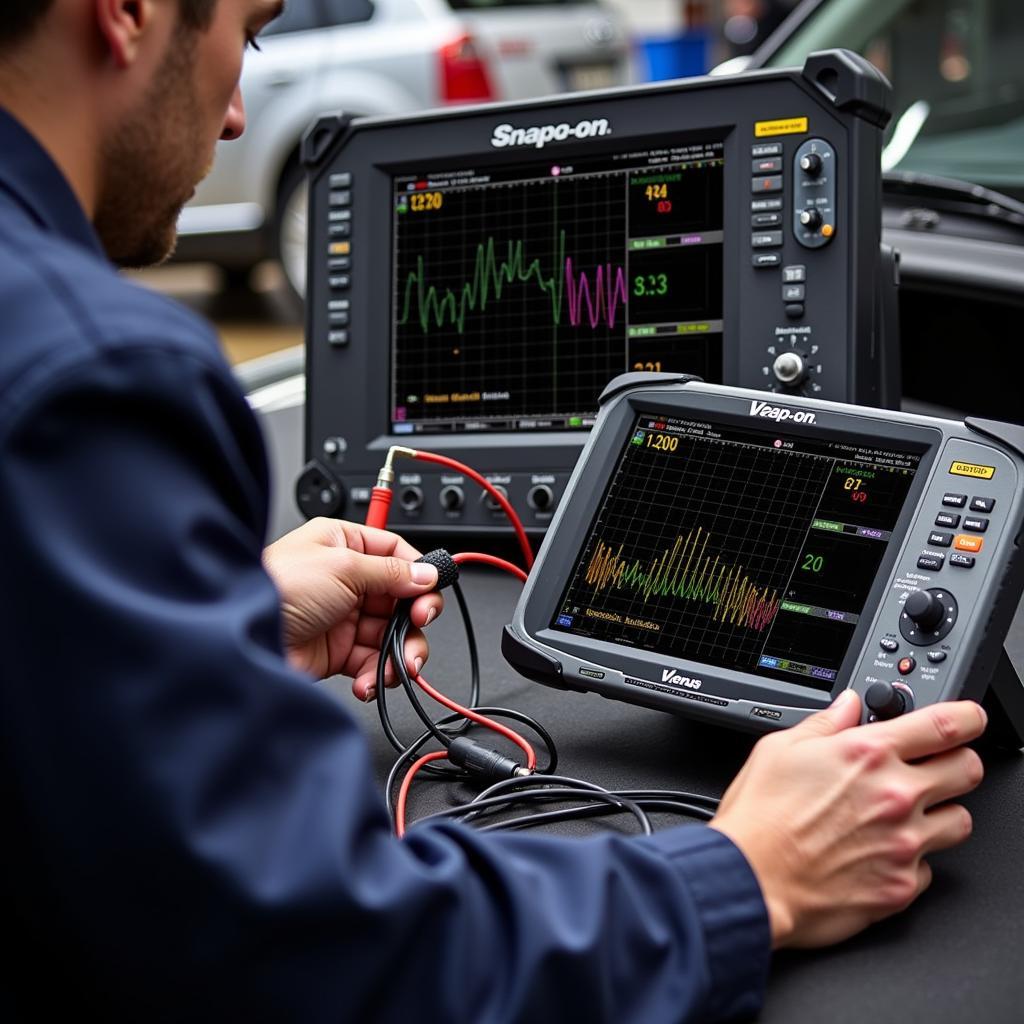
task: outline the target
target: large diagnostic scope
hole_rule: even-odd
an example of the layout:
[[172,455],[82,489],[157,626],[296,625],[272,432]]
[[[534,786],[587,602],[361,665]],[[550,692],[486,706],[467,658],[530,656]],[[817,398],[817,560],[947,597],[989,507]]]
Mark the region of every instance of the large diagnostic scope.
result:
[[[389,119],[323,118],[303,144],[310,185],[306,470],[296,491],[306,514],[359,515],[389,445],[403,443],[456,456],[502,487],[530,530],[546,528],[597,413],[598,397],[611,378],[628,371],[676,372],[772,392],[889,407],[898,403],[893,264],[880,245],[880,139],[888,115],[888,85],[872,66],[849,52],[813,54],[802,69],[703,79]],[[419,468],[398,478],[392,523],[403,531],[506,529],[503,515],[453,474]]]

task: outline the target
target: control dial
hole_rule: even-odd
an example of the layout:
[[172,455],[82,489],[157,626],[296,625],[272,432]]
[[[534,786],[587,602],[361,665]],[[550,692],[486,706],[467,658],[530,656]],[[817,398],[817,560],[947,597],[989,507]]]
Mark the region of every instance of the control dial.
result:
[[807,376],[807,370],[803,355],[794,349],[779,354],[774,361],[772,369],[777,380],[786,386],[795,387],[804,381]]
[[950,632],[957,618],[958,608],[955,597],[943,588],[932,588],[913,592],[907,597],[900,618],[900,631],[904,638],[916,645],[927,645],[942,639]]
[[821,212],[815,208],[803,209],[799,214],[799,218],[801,225],[810,231],[816,231],[822,226],[823,220]]
[[800,169],[809,177],[817,177],[821,172],[823,165],[821,156],[816,152],[809,152],[800,157],[799,162]]
[[794,333],[789,336],[788,344],[784,339],[767,348],[768,361],[762,368],[762,374],[768,378],[767,386],[777,392],[813,395],[821,391],[823,387],[817,382],[823,366],[815,360],[819,350],[819,345],[809,343],[809,339],[804,337],[800,348],[797,341],[802,337]]
[[864,702],[869,712],[869,720],[889,720],[913,709],[913,695],[909,688],[904,684],[879,681],[870,686],[864,696]]

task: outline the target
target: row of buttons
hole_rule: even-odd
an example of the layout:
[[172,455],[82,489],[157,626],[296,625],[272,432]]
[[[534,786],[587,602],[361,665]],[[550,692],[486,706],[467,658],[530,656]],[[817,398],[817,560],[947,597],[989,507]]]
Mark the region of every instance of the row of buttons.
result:
[[[934,547],[953,548],[949,555],[948,561],[951,566],[968,569],[973,568],[976,561],[974,555],[981,551],[984,543],[983,538],[969,534],[958,534],[936,530],[929,534],[928,543]],[[917,560],[917,568],[935,572],[940,571],[947,560],[942,551],[924,551]],[[965,516],[963,520],[963,529],[982,534],[989,528],[989,518]],[[961,514],[940,512],[935,519],[936,526],[954,529],[960,526]],[[995,504],[995,498],[973,496],[970,501],[970,511],[991,512]],[[969,499],[965,494],[945,493],[941,502],[946,507],[965,508]]]
[[[337,172],[330,174],[328,182],[328,232],[329,238],[327,267],[329,288],[333,294],[350,289],[351,252],[351,224],[352,176],[350,172]],[[333,298],[328,301],[328,343],[337,347],[346,346],[349,342],[350,303],[348,299]]]
[[[896,666],[901,675],[907,675],[916,668],[917,662],[911,655],[901,659]],[[879,642],[880,648],[889,653],[895,653],[899,648],[899,642],[892,637],[883,637]],[[937,664],[946,660],[947,652],[940,650],[930,650],[926,655],[929,662]]]
[[[763,143],[752,146],[752,172],[751,187],[753,196],[762,196],[781,192],[783,187],[782,170],[782,143]],[[782,248],[783,240],[781,221],[782,199],[777,196],[767,198],[753,199],[751,203],[752,227],[756,229],[751,236],[752,249]],[[767,266],[774,265],[771,260],[761,260],[762,255],[779,257],[777,253],[754,253],[754,266]],[[778,230],[763,230],[776,227]]]

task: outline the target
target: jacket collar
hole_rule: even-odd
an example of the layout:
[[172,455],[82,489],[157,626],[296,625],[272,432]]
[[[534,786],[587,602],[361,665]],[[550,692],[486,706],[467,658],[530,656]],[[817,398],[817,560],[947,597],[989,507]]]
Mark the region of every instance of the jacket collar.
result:
[[9,193],[37,224],[86,248],[102,258],[106,258],[96,233],[66,179],[49,155],[32,135],[7,111],[0,107],[0,190]]

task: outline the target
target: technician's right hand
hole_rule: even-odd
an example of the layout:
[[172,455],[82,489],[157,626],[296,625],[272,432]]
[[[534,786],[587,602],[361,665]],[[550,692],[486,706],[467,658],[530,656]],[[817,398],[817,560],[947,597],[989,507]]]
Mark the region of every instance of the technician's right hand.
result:
[[972,819],[965,807],[944,802],[973,790],[984,776],[981,758],[964,744],[982,735],[988,718],[974,701],[948,702],[924,708],[893,720],[858,727],[861,701],[853,691],[845,691],[831,706],[789,730],[762,737],[723,798],[711,826],[726,834],[743,851],[760,883],[769,914],[774,947],[815,947],[841,941],[872,923],[907,907],[931,882],[931,870],[924,855],[962,843],[972,832]]

